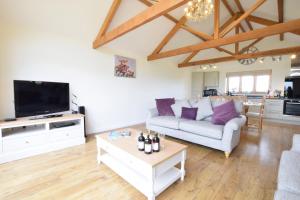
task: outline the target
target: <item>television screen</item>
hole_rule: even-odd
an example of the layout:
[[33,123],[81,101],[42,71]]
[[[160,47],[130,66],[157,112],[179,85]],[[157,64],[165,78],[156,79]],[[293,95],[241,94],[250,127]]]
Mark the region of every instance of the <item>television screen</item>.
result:
[[70,109],[69,84],[67,83],[44,82],[38,81],[27,81],[15,80],[14,85],[15,113],[16,117],[22,117],[40,115],[53,113],[67,111]]

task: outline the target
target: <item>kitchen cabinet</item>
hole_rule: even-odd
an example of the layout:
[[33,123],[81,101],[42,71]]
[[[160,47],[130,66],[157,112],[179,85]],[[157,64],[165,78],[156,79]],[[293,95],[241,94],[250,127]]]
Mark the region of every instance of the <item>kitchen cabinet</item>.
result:
[[204,75],[204,87],[210,88],[214,88],[219,87],[219,72],[215,71],[217,72],[205,72]]

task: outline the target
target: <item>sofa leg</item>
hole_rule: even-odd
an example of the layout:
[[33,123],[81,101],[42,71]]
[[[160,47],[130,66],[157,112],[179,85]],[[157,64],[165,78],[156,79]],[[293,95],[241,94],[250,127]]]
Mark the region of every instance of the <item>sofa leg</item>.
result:
[[229,158],[230,154],[230,152],[223,152],[225,153],[225,157],[228,158]]

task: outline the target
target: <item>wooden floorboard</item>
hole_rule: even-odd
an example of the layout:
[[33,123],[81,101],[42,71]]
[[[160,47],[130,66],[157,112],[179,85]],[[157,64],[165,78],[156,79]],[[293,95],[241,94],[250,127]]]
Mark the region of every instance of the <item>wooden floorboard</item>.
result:
[[[186,165],[186,169],[187,173],[184,182],[177,182],[156,198],[159,200],[189,200],[212,199],[257,200],[264,199],[269,200],[273,199],[274,192],[276,188],[276,182],[279,162],[282,151],[291,148],[292,134],[300,132],[300,126],[281,125],[269,123],[265,123],[261,134],[255,129],[244,129],[241,135],[241,143],[232,153],[229,159],[226,159],[223,152],[215,150],[198,145],[178,140],[174,140],[188,145],[188,154]],[[86,144],[70,148],[0,165],[0,200],[27,200],[31,199],[38,200],[76,199],[85,200],[103,199],[116,200],[146,200],[146,197],[139,192],[107,167],[104,165],[96,165],[96,145],[94,137],[90,137]],[[143,125],[136,127],[144,130]]]

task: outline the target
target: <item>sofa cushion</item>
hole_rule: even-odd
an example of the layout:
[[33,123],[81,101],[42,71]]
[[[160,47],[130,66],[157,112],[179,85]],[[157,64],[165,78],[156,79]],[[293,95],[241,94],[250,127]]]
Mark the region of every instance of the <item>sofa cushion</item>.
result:
[[182,111],[181,118],[186,119],[195,120],[197,115],[198,108],[192,108],[182,107]]
[[203,119],[208,117],[212,115],[213,113],[213,112],[210,99],[208,98],[202,98],[204,99],[200,99],[193,107],[197,107],[198,109],[196,120],[203,120]]
[[175,99],[173,98],[166,98],[164,99],[156,99],[156,104],[158,112],[160,116],[175,116],[173,111],[171,107],[171,104],[172,106],[175,102]]
[[174,113],[177,118],[180,118],[182,113],[182,107],[186,107],[190,108],[191,107],[188,101],[189,100],[177,100],[176,99],[175,104],[171,105],[171,107]]
[[[214,108],[223,104],[230,101],[230,100],[222,98],[217,98],[219,99],[209,99],[211,100],[212,108]],[[232,100],[234,101],[234,104],[237,112],[240,114],[244,111],[243,100],[236,99]]]
[[175,118],[177,117],[171,116],[156,116],[158,117],[149,118],[147,122],[151,125],[159,126],[169,128],[175,129],[179,129],[179,121],[180,119]]
[[279,190],[277,191],[276,191],[275,195],[274,200],[299,200],[300,198],[300,194],[295,194],[290,192]]
[[192,133],[199,135],[216,139],[222,139],[224,125],[215,125],[208,121],[204,121],[186,120],[181,120],[179,123],[179,129]]
[[229,121],[234,118],[238,117],[239,115],[236,111],[233,101],[230,101],[214,108],[214,112],[212,117],[212,121],[214,124],[223,125],[224,125]]
[[300,193],[300,153],[291,151],[284,151],[282,154],[280,162],[278,178],[278,189],[281,190],[285,190],[294,193]]

